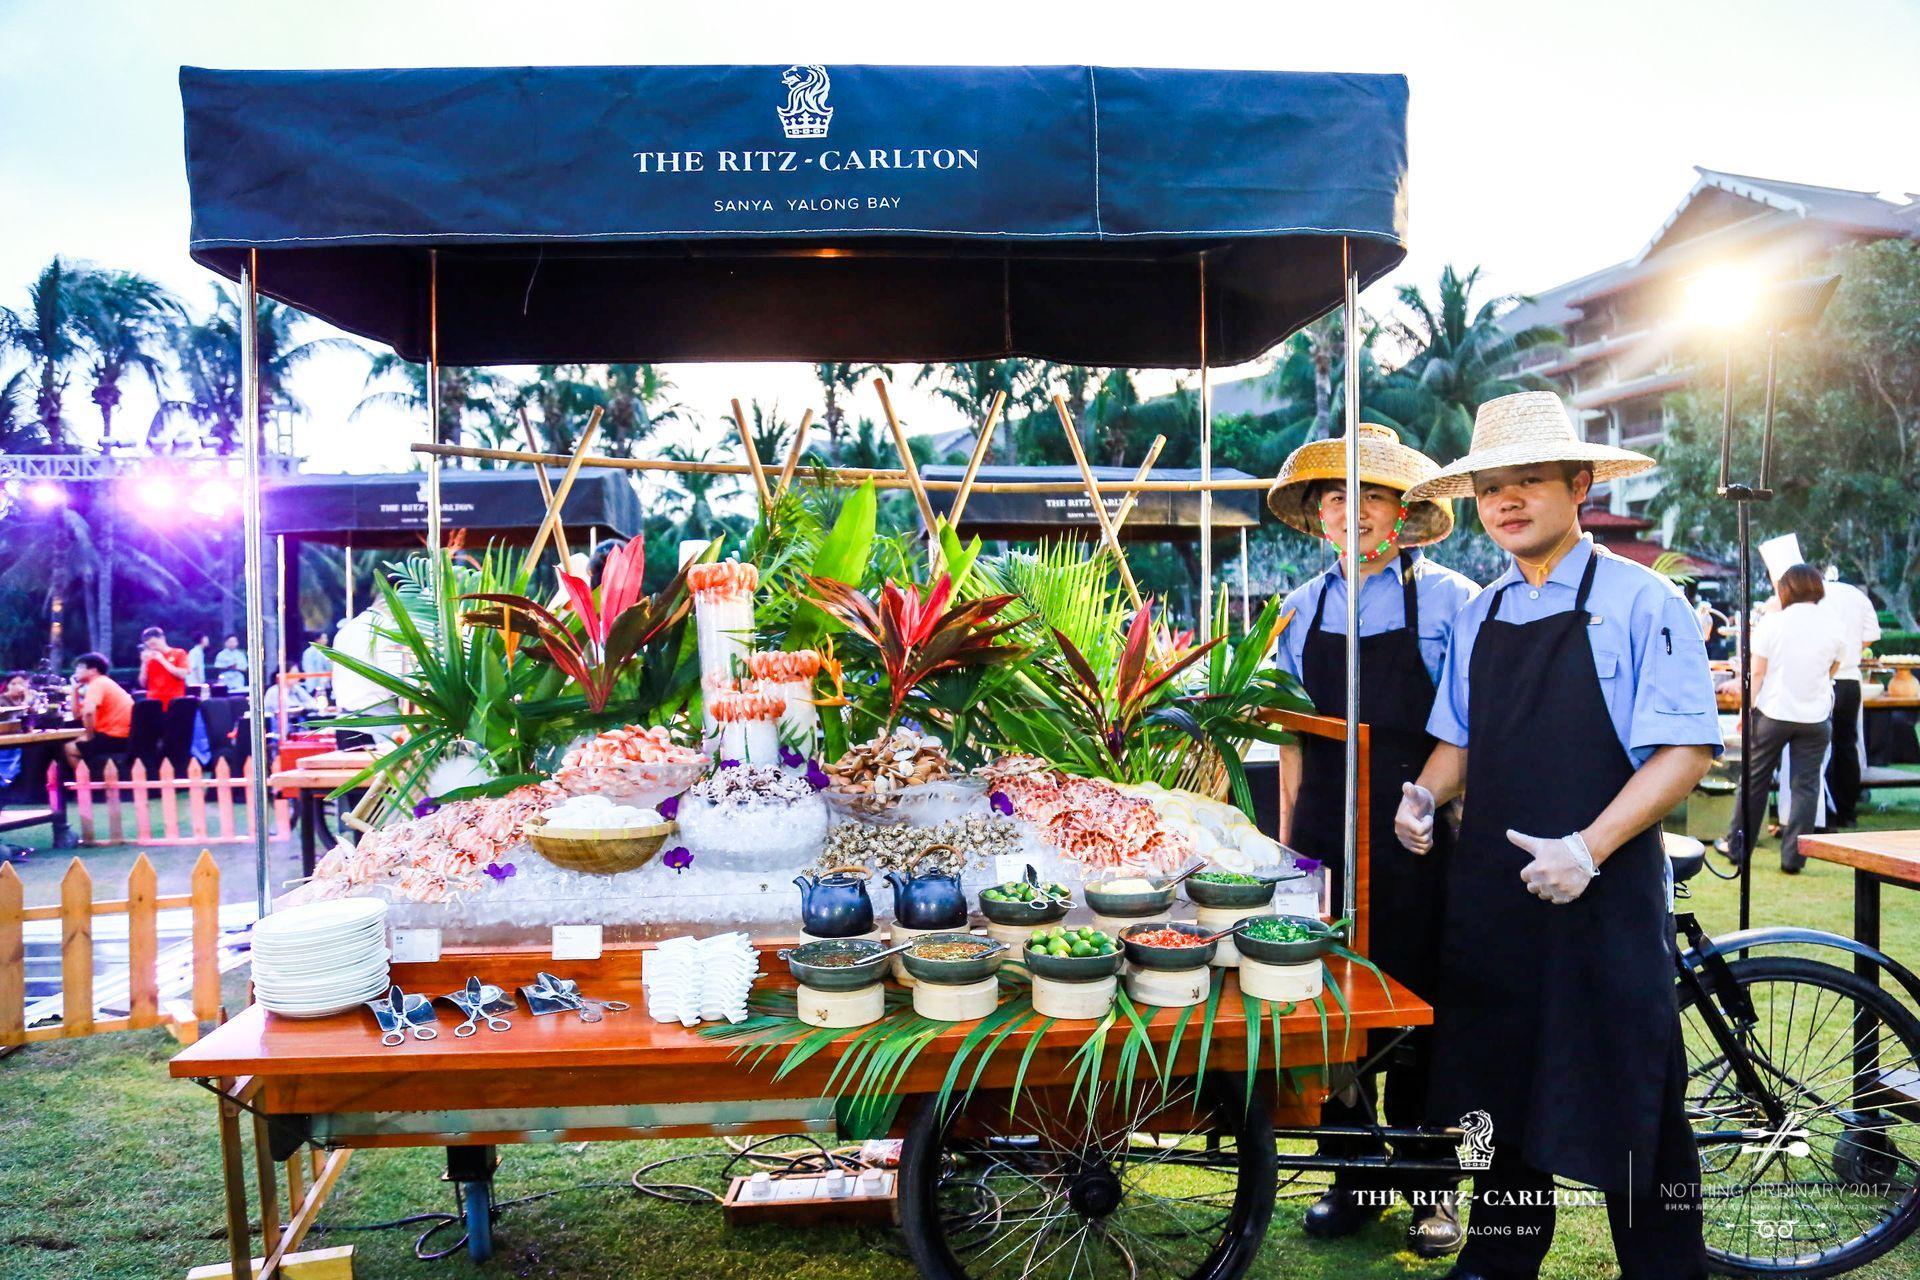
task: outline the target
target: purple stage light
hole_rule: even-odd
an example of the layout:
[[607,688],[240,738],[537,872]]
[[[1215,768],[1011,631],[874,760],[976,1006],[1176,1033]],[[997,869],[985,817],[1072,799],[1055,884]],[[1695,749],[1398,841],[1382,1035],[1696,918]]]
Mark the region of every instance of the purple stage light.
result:
[[35,505],[43,509],[50,509],[65,502],[65,491],[58,485],[48,481],[39,481],[28,487],[27,498]]

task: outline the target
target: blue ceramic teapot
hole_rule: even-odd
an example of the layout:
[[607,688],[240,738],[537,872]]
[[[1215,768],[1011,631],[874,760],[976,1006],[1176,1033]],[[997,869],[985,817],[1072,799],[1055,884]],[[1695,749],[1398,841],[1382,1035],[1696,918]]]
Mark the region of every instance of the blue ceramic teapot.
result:
[[865,867],[836,867],[818,876],[800,875],[794,881],[801,891],[803,929],[809,934],[821,938],[856,937],[870,932],[874,926],[874,912],[866,881],[870,874]]
[[911,876],[903,876],[899,871],[887,871],[886,877],[893,889],[895,921],[910,929],[935,930],[964,928],[968,918],[967,904],[957,875],[943,871],[922,869],[924,859],[939,850],[953,851],[951,846],[935,845],[922,852],[922,861],[914,863]]

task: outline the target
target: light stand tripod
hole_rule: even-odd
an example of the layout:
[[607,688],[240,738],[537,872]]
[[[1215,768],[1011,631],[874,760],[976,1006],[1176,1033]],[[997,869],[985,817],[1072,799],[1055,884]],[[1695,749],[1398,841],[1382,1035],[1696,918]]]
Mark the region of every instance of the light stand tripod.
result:
[[1750,927],[1752,850],[1764,805],[1752,775],[1752,569],[1751,505],[1772,500],[1774,491],[1770,489],[1778,343],[1787,330],[1811,327],[1827,307],[1841,278],[1837,274],[1777,284],[1765,292],[1758,301],[1758,312],[1766,327],[1767,336],[1763,425],[1757,481],[1750,485],[1731,481],[1733,445],[1733,335],[1728,333],[1725,356],[1722,414],[1723,426],[1717,495],[1735,504],[1739,567],[1738,642],[1740,661],[1739,719],[1741,750],[1739,790],[1740,867],[1739,928]]

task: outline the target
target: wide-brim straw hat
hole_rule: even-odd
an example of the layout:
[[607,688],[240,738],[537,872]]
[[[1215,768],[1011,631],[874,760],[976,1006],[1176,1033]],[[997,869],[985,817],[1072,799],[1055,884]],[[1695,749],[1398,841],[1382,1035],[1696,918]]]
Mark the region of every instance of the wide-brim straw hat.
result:
[[[1306,509],[1309,490],[1314,481],[1346,481],[1344,436],[1310,442],[1294,450],[1285,461],[1267,497],[1269,509],[1287,525],[1315,537],[1324,535],[1317,513]],[[1404,494],[1413,486],[1438,472],[1437,465],[1419,452],[1401,443],[1393,429],[1363,422],[1357,427],[1360,483],[1382,485]],[[1423,546],[1444,540],[1455,526],[1450,503],[1430,499],[1415,501],[1408,497],[1408,515],[1398,542],[1403,547]]]
[[1549,392],[1529,391],[1496,398],[1483,403],[1477,412],[1469,452],[1411,489],[1408,498],[1443,499],[1471,497],[1474,491],[1472,476],[1475,472],[1553,462],[1575,463],[1591,468],[1595,484],[1641,473],[1657,466],[1656,460],[1645,454],[1583,440],[1559,395]]

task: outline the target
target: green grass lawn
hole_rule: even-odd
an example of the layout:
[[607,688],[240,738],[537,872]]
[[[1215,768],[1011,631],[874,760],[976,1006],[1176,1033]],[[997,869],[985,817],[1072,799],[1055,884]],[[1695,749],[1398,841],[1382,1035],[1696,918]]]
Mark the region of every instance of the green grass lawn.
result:
[[[196,1086],[167,1079],[164,1064],[176,1046],[162,1033],[149,1031],[32,1047],[0,1061],[0,1274],[11,1280],[180,1276],[192,1265],[225,1259],[213,1099]],[[345,1227],[452,1208],[452,1191],[439,1181],[444,1157],[436,1150],[357,1153],[328,1208],[316,1244],[355,1242],[362,1277],[680,1277],[696,1266],[704,1280],[778,1276],[801,1280],[887,1280],[912,1274],[895,1235],[884,1230],[727,1230],[717,1210],[639,1198],[623,1187],[636,1166],[677,1152],[718,1150],[716,1143],[608,1143],[586,1147],[522,1147],[503,1150],[496,1192],[503,1199],[592,1181],[619,1184],[571,1192],[507,1210],[495,1225],[498,1254],[484,1269],[471,1266],[463,1254],[432,1264],[413,1259],[413,1239],[422,1227],[359,1233]],[[1399,1210],[1351,1241],[1308,1243],[1296,1225],[1313,1185],[1289,1187],[1257,1265],[1256,1276],[1335,1280],[1444,1275],[1447,1263],[1423,1263],[1399,1248],[1407,1218]],[[1800,877],[1783,877],[1767,849],[1754,876],[1754,920],[1851,931],[1851,873],[1815,862]],[[1600,1210],[1562,1211],[1559,1236],[1545,1275],[1584,1280],[1616,1275]],[[1885,948],[1910,964],[1920,962],[1920,895],[1888,890],[1884,906]],[[1702,877],[1693,906],[1715,932],[1733,928],[1738,907],[1733,885]],[[1920,1245],[1912,1243],[1857,1275],[1877,1280],[1920,1276]],[[665,1171],[662,1178],[716,1184],[718,1157]],[[1920,827],[1920,809],[1875,812],[1869,826]]]

